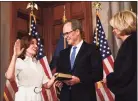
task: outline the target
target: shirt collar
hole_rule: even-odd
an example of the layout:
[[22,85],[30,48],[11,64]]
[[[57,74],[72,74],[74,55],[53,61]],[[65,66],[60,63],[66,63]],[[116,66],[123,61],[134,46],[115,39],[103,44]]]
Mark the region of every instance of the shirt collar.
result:
[[81,40],[76,46],[79,50],[83,42],[83,40]]
[[33,58],[28,56],[25,56],[25,57],[24,61],[28,61],[37,62],[36,58],[34,56]]

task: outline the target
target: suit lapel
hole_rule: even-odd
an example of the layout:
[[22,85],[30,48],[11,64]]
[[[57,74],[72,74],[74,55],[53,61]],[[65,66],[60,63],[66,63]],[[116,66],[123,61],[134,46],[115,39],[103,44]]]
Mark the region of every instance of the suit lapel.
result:
[[66,61],[67,59],[67,65],[66,63],[67,67],[67,68],[70,72],[71,66],[70,59],[70,55],[71,47],[69,47],[68,51],[67,49]]

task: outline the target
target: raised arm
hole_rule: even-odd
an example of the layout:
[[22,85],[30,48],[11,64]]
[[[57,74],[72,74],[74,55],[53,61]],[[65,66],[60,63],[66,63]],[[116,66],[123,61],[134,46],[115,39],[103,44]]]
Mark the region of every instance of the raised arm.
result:
[[19,38],[15,43],[14,47],[14,51],[11,61],[7,70],[5,74],[5,75],[7,79],[11,79],[14,78],[15,70],[15,65],[17,57],[22,53],[24,49],[22,48],[23,49],[20,48],[21,44]]

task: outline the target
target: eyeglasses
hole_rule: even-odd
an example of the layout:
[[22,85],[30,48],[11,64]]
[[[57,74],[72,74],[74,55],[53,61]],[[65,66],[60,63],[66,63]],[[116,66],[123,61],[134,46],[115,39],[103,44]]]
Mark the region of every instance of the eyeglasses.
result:
[[75,30],[71,30],[73,31],[67,32],[62,34],[64,38],[67,34],[68,35]]

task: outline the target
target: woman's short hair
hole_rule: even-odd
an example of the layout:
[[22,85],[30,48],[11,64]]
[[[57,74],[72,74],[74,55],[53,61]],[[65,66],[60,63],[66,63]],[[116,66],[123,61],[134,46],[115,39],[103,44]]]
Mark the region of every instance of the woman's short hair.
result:
[[26,35],[24,36],[20,39],[21,43],[21,49],[24,48],[24,49],[20,56],[19,57],[19,58],[24,59],[25,59],[25,56],[27,48],[29,48],[29,47],[31,43],[32,39],[36,39],[36,37],[30,35]]
[[131,32],[136,31],[136,21],[137,23],[136,19],[137,21],[136,14],[134,12],[128,11],[121,11],[123,12],[119,12],[112,17],[110,21],[110,25],[114,28],[117,28],[120,32],[120,34],[124,34],[129,35]]

